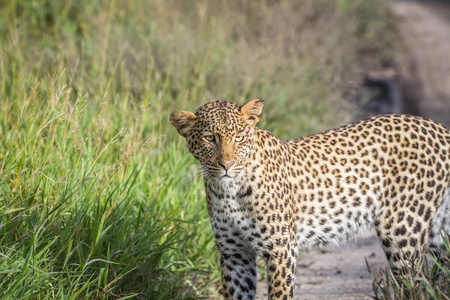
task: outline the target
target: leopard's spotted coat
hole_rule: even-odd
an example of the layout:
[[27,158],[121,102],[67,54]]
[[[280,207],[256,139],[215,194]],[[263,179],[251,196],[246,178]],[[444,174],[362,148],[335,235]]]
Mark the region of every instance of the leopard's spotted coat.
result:
[[211,102],[199,108],[195,114],[181,111],[174,112],[169,120],[186,139],[191,153],[199,160],[203,168],[208,209],[217,247],[220,253],[224,298],[229,299],[254,299],[256,287],[256,254],[266,259],[270,299],[293,299],[296,259],[299,250],[348,240],[370,227],[375,227],[390,265],[395,268],[402,267],[402,261],[420,254],[429,246],[440,249],[442,232],[450,233],[450,131],[439,124],[422,118],[405,115],[383,115],[317,134],[294,140],[279,140],[269,132],[255,127],[263,106],[263,100],[255,99],[242,106],[226,101]]

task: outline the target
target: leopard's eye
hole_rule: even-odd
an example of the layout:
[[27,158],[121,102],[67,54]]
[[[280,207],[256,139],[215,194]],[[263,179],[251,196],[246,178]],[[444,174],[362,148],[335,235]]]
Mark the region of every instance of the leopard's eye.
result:
[[214,135],[205,135],[204,137],[207,141],[212,142],[216,141],[215,140],[215,139]]
[[242,142],[244,140],[244,136],[242,135],[240,136],[236,136],[235,139],[236,142]]

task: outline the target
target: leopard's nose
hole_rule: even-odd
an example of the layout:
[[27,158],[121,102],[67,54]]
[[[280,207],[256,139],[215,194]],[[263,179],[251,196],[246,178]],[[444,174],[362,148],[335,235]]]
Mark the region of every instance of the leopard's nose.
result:
[[234,163],[234,161],[228,162],[222,162],[220,161],[218,162],[227,172]]

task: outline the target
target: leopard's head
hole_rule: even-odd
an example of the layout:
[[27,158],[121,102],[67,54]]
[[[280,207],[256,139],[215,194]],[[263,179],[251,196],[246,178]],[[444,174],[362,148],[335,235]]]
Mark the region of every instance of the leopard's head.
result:
[[222,101],[216,101],[208,103],[199,108],[195,114],[184,111],[177,111],[172,113],[169,119],[172,124],[178,131],[180,135],[186,138],[189,150],[193,155],[201,164],[207,178],[226,179],[230,179],[239,175],[243,168],[244,163],[248,158],[254,143],[254,130],[260,116],[264,101],[260,99],[254,99],[241,106],[232,102]]

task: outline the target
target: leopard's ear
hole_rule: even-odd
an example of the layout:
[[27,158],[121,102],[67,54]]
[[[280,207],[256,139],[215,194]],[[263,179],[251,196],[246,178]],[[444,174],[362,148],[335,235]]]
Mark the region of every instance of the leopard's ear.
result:
[[175,111],[170,115],[169,120],[171,123],[178,131],[181,136],[186,137],[191,129],[197,117],[193,113],[185,111]]
[[253,99],[251,100],[241,107],[241,113],[243,116],[246,122],[252,127],[256,126],[259,120],[260,115],[264,104],[264,100],[260,99]]

